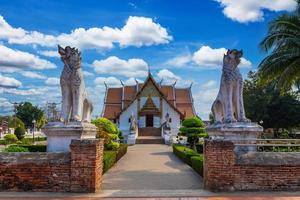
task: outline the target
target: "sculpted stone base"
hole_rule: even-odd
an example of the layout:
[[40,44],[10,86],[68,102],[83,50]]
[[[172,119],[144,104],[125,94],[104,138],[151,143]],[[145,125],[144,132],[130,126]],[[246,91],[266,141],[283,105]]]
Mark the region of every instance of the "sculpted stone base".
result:
[[256,139],[260,136],[263,131],[263,128],[256,123],[250,123],[236,122],[238,123],[220,124],[214,124],[210,126],[206,129],[210,138],[215,139],[236,140],[251,140]]
[[[257,142],[254,140],[258,139],[263,131],[263,128],[256,123],[254,123],[248,122],[250,123],[236,122],[238,123],[220,124],[215,124],[210,126],[206,129],[210,138],[210,139],[217,140],[232,141],[233,143],[237,143],[241,144],[245,143],[250,144],[254,144]],[[256,151],[256,147],[254,146],[244,146],[242,147],[238,146],[234,149],[238,152],[243,153],[251,151]]]
[[50,152],[70,152],[70,148],[71,140],[76,139],[91,139],[96,138],[97,129],[96,126],[90,123],[80,122],[70,122],[66,124],[65,124],[61,122],[51,122],[44,126],[42,130],[47,137],[47,151]]

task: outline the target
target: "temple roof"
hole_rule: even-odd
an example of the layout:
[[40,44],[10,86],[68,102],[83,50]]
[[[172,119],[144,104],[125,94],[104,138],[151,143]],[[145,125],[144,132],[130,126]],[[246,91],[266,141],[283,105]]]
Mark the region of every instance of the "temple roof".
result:
[[146,82],[150,80],[154,82],[154,84],[157,88],[158,91],[167,102],[178,112],[183,116],[183,118],[191,117],[196,115],[193,105],[193,101],[191,93],[191,88],[175,88],[175,84],[171,85],[158,85],[153,78],[150,73],[144,84],[139,83],[138,85],[126,86],[118,88],[107,88],[105,98],[104,105],[102,113],[102,116],[112,120],[116,119],[120,114],[123,111],[132,103],[143,89]]

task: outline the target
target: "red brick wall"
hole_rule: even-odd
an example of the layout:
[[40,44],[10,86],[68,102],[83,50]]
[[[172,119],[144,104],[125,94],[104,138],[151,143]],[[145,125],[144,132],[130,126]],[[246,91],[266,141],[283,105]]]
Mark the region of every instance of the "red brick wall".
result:
[[103,153],[104,147],[103,140],[73,140],[70,146],[71,152],[71,192],[96,192],[100,191],[101,187],[102,177]]
[[205,188],[214,191],[223,191],[246,190],[300,190],[300,165],[293,165],[289,164],[283,165],[263,165],[264,161],[260,164],[250,165],[252,164],[238,164],[236,155],[234,151],[234,145],[231,141],[211,140],[206,140],[204,147],[204,184]]
[[95,192],[100,190],[101,183],[102,169],[103,141],[101,140],[73,140],[71,146],[71,153],[55,153],[51,152],[37,153],[0,153],[0,191],[28,191],[51,192]]

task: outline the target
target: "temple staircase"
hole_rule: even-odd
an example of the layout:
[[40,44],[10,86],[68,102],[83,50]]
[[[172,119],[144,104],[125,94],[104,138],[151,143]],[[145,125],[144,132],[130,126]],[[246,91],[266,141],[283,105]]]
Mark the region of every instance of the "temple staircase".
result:
[[136,140],[136,144],[164,144],[164,140],[161,136],[161,129],[159,128],[150,127],[146,127],[144,128],[139,128],[138,136]]

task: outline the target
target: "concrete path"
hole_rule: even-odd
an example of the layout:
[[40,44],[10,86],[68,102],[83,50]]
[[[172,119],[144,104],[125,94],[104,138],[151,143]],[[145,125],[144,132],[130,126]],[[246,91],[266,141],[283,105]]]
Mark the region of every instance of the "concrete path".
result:
[[200,190],[203,186],[202,181],[202,177],[197,174],[193,169],[179,159],[174,155],[170,146],[159,144],[140,144],[138,145],[130,146],[126,155],[112,168],[103,176],[103,190],[176,190]]

